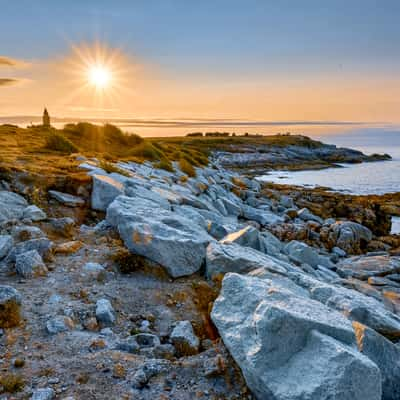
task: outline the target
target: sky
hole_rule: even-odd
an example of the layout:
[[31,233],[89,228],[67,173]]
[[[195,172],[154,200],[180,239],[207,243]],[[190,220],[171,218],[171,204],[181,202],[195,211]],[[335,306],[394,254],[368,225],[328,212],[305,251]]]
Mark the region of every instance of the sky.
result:
[[[110,1],[100,0],[70,1],[30,0],[0,0],[0,117],[40,115],[46,105],[54,118],[97,118],[101,120],[121,119],[139,130],[153,130],[161,126],[160,120],[172,120],[167,129],[201,130],[213,125],[220,129],[262,131],[293,129],[346,130],[356,125],[381,126],[400,125],[400,23],[400,2],[389,0],[374,1],[368,0],[299,1],[281,0],[206,0],[199,2],[184,0]],[[88,70],[100,61],[106,65],[110,75],[110,85],[100,90],[91,83]]]

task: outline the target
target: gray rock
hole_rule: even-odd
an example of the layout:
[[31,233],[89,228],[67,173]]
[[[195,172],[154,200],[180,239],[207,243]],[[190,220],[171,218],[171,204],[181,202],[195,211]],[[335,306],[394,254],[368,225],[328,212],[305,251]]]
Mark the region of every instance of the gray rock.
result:
[[267,231],[265,231],[260,233],[260,250],[265,253],[272,256],[278,255],[282,250],[283,248],[283,243],[275,236],[271,233]]
[[265,210],[258,209],[244,204],[242,208],[243,212],[243,217],[246,219],[255,221],[259,223],[260,225],[265,226],[285,221],[283,218],[269,211]]
[[124,185],[120,182],[110,176],[102,175],[96,175],[96,174],[92,176],[93,181],[93,185],[91,197],[91,205],[92,209],[102,211],[106,211],[107,208],[112,202],[116,197],[124,193]]
[[46,323],[45,327],[48,334],[53,335],[60,333],[65,332],[71,329],[72,323],[71,319],[69,317],[63,316],[56,316],[54,317],[49,319]]
[[282,195],[279,200],[280,203],[283,207],[288,208],[294,208],[294,204],[293,200],[290,196],[284,195]]
[[[132,197],[137,197],[152,201],[156,203],[161,207],[169,210],[171,207],[169,201],[164,197],[154,191],[138,185],[129,185],[125,191],[127,196]],[[185,207],[187,206],[182,206]]]
[[48,387],[49,388],[42,388],[34,390],[34,391],[31,397],[31,400],[51,400],[55,398],[55,392],[52,388]]
[[212,278],[220,274],[224,274],[228,272],[246,273],[259,268],[264,268],[271,272],[285,275],[287,271],[285,263],[263,253],[251,248],[246,248],[237,244],[209,243],[211,244],[207,247],[206,260],[206,274],[208,278]]
[[273,398],[277,400],[302,399],[369,399],[379,400],[381,395],[381,386],[379,369],[366,357],[354,350],[355,336],[351,323],[340,313],[332,310],[320,303],[282,288],[271,280],[228,273],[224,278],[221,292],[214,304],[211,316],[226,346],[240,367],[248,385],[258,399]]
[[295,240],[288,243],[284,248],[285,253],[289,256],[289,258],[296,262],[301,264],[305,263],[315,268],[319,263],[319,256],[317,252],[313,248],[302,242],[296,241]]
[[227,214],[235,216],[238,216],[242,214],[242,210],[240,206],[232,201],[226,198],[222,197],[221,200],[223,203],[225,207]]
[[309,287],[311,297],[326,305],[331,308],[339,311],[346,315],[349,319],[356,321],[368,326],[385,336],[390,337],[400,337],[400,317],[387,310],[380,302],[373,298],[353,290],[337,286],[325,284],[321,282],[315,281]]
[[306,221],[313,221],[318,223],[322,225],[324,221],[323,220],[323,219],[317,216],[312,213],[306,208],[301,208],[297,213],[298,217],[303,220]]
[[16,226],[13,226],[11,233],[14,238],[14,239],[24,241],[32,239],[42,238],[46,236],[45,235],[43,231],[38,227],[34,226],[25,225],[19,226],[20,225]]
[[91,278],[93,278],[97,280],[101,279],[105,277],[106,271],[105,269],[101,264],[93,262],[87,262],[83,267],[83,272]]
[[386,256],[363,256],[347,258],[338,264],[337,265],[337,271],[339,275],[345,278],[352,277],[363,280],[366,280],[370,277],[375,276],[377,277],[400,272],[400,257],[393,257],[385,255]]
[[340,257],[346,257],[347,253],[343,250],[340,248],[335,246],[335,247],[332,248],[332,253],[333,253]]
[[195,224],[190,220],[168,210],[154,207],[154,203],[143,199],[120,196],[107,209],[107,221],[112,225],[117,228],[128,249],[134,253],[142,255],[162,265],[172,277],[177,277],[189,275],[199,270],[204,260],[207,246],[209,242],[214,240],[203,228]]
[[96,317],[99,323],[100,323],[104,326],[110,326],[114,324],[116,319],[115,314],[115,312],[109,300],[105,299],[101,299],[97,301],[96,306]]
[[51,227],[55,233],[59,234],[65,237],[69,237],[72,236],[74,225],[75,227],[75,222],[72,218],[68,217],[64,217],[60,218],[51,218],[50,223]]
[[195,334],[193,330],[192,324],[188,321],[179,321],[176,325],[171,334],[170,338],[178,353],[180,356],[190,355],[198,353],[199,347],[200,342],[198,338]]
[[48,258],[51,254],[53,243],[49,239],[45,238],[39,238],[37,239],[33,239],[16,244],[12,249],[8,255],[6,259],[7,262],[15,262],[17,255],[23,253],[33,250],[36,250],[40,255],[44,259]]
[[382,399],[385,400],[400,399],[400,348],[373,330],[361,324],[354,322],[353,325],[355,332],[359,351],[370,359],[380,368],[382,379]]
[[53,190],[51,190],[48,192],[50,196],[51,197],[56,200],[60,203],[70,207],[79,207],[84,205],[85,203],[83,199],[77,196],[72,195],[70,194],[57,191]]
[[260,250],[260,244],[259,231],[251,226],[246,226],[246,227],[236,232],[232,232],[219,241],[224,244],[230,244],[235,243],[242,246],[250,247],[257,250]]
[[12,247],[14,242],[12,236],[8,235],[1,235],[0,238],[0,260],[7,256]]
[[16,272],[20,275],[25,278],[30,278],[34,277],[43,276],[47,274],[48,270],[41,257],[37,250],[32,250],[16,255]]
[[47,217],[46,213],[41,209],[35,205],[31,205],[27,207],[26,207],[23,212],[22,218],[26,219],[30,219],[32,221],[36,222],[45,220]]
[[331,242],[335,243],[335,246],[340,248],[349,254],[355,254],[359,253],[361,247],[365,244],[369,243],[372,239],[372,232],[367,228],[357,223],[350,221],[339,221],[329,227],[329,232],[328,237]]
[[15,193],[7,191],[0,191],[0,222],[7,221],[15,219],[21,219],[23,215],[23,212],[28,205],[25,199],[21,196]]

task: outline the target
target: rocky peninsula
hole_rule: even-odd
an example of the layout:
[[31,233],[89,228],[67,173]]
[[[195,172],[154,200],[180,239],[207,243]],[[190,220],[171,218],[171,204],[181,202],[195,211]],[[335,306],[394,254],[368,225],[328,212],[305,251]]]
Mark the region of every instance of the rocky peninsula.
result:
[[[305,193],[298,188],[283,188],[259,183],[248,175],[249,169],[322,167],[345,161],[360,162],[385,159],[389,156],[373,156],[321,144],[304,137],[287,137],[202,139],[190,138],[154,139],[134,142],[118,133],[102,132],[94,144],[75,126],[61,132],[26,129],[0,126],[0,137],[6,144],[0,154],[0,399],[61,399],[162,399],[353,400],[400,399],[400,264],[398,236],[389,235],[391,210],[372,201],[355,201],[341,214],[335,194]],[[121,141],[134,150],[122,153]]]

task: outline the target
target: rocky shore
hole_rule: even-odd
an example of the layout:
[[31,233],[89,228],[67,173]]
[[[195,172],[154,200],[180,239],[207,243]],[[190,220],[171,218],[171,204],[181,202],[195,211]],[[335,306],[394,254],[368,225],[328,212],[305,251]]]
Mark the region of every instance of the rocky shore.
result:
[[[231,164],[225,154],[217,153],[208,167],[196,168],[196,177],[190,177],[174,162],[174,173],[156,168],[150,163],[119,162],[114,165],[116,172],[106,172],[99,161],[78,155],[80,173],[86,176],[73,184],[53,184],[40,204],[34,203],[35,181],[27,179],[3,181],[0,193],[0,399],[225,399],[291,400],[316,399],[386,400],[400,398],[400,257],[396,256],[397,238],[388,239],[388,212],[371,204],[354,204],[343,215],[333,200],[320,193],[323,202],[300,194],[292,188],[282,191],[259,183],[227,168],[254,165],[255,155],[242,164],[240,153],[231,154]],[[358,162],[367,160],[358,154],[323,146],[311,161],[314,165],[344,158]],[[262,165],[285,163],[290,152],[294,166],[310,156],[290,147],[262,160]]]

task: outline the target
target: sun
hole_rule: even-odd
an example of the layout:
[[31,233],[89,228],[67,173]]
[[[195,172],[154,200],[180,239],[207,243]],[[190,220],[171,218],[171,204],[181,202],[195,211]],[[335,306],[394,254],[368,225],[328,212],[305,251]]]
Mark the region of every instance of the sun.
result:
[[88,82],[96,88],[96,89],[103,90],[110,86],[112,79],[112,72],[107,66],[99,64],[100,65],[95,65],[89,66],[87,73]]

